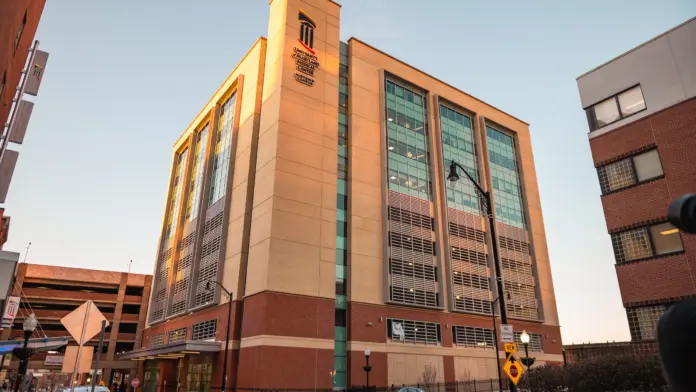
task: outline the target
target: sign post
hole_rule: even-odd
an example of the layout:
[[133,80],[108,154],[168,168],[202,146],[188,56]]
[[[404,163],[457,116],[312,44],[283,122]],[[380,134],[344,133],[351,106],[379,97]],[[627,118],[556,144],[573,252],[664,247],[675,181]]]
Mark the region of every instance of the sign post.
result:
[[[73,375],[71,381],[70,391],[74,392],[74,388],[78,370],[81,364],[82,346],[91,339],[98,333],[102,331],[101,343],[103,343],[103,331],[109,323],[93,302],[89,300],[68,315],[61,319],[61,322],[66,329],[77,342],[78,344],[74,362],[75,366],[72,370]],[[64,363],[64,373],[66,370],[66,364],[69,369],[69,364]],[[91,357],[90,359],[90,368],[91,366]]]
[[513,326],[509,324],[503,324],[500,326],[501,340],[504,343],[513,343],[514,339]]

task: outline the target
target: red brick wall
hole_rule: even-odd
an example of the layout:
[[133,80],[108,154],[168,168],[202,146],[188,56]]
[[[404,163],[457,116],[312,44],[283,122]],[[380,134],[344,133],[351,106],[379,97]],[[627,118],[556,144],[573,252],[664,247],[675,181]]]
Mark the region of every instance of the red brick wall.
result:
[[[4,124],[8,116],[15,90],[28,55],[28,50],[32,46],[36,30],[45,4],[45,0],[5,0],[0,3],[0,83],[5,72],[7,72],[6,86],[0,98],[0,124]],[[27,14],[27,22],[23,30],[19,45],[15,53],[14,46],[15,38],[24,16],[25,10]]]
[[[632,155],[636,152],[653,146],[657,147],[664,173],[663,178],[601,197],[609,232],[620,231],[627,228],[641,226],[653,221],[666,219],[666,210],[671,201],[687,193],[696,193],[696,99],[691,99],[613,131],[590,140],[594,163],[598,166],[618,158]],[[696,295],[696,281],[692,272],[696,267],[696,236],[680,234],[686,253],[623,265],[616,267],[624,304]]]

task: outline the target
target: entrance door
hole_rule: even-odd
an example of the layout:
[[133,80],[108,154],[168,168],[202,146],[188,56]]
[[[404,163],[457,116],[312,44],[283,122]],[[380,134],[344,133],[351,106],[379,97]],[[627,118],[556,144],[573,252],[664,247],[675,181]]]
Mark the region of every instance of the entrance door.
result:
[[159,377],[159,368],[150,368],[145,370],[144,375],[144,379],[142,385],[142,392],[157,392],[157,385]]
[[210,392],[210,384],[212,373],[212,363],[203,363],[201,364],[189,364],[187,376],[186,392]]

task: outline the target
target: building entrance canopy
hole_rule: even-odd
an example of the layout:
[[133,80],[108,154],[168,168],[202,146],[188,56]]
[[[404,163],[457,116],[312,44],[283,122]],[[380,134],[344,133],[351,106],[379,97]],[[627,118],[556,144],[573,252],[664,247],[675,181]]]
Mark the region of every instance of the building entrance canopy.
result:
[[174,359],[186,356],[188,354],[212,353],[221,351],[222,342],[208,341],[183,341],[164,345],[133,350],[119,355],[119,359],[124,360],[137,360],[160,359]]
[[[44,351],[55,350],[68,344],[69,337],[60,337],[58,338],[46,338],[30,339],[27,347],[38,351]],[[11,353],[14,348],[21,348],[23,345],[23,340],[9,340],[5,341],[0,341],[0,354]]]

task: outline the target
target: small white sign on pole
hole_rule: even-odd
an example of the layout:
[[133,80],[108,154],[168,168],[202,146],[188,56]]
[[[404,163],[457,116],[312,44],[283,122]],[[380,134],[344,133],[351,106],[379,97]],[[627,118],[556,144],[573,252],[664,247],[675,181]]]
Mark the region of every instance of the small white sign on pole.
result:
[[4,311],[0,328],[7,328],[11,327],[19,309],[20,303],[20,297],[12,296],[7,297],[6,304]]
[[501,340],[504,343],[513,343],[514,339],[513,326],[508,324],[504,324],[500,326],[500,330]]

